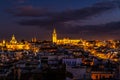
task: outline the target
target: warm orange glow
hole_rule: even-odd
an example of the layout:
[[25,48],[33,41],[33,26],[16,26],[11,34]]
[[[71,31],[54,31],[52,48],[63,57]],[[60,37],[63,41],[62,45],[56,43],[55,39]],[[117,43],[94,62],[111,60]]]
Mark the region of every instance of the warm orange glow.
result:
[[114,74],[107,72],[93,72],[91,75],[91,79],[95,80],[99,80],[103,78],[109,78],[114,76]]
[[5,46],[7,50],[24,50],[22,49],[26,50],[29,50],[30,48],[30,44],[26,42],[25,44],[19,42],[19,44],[17,41],[14,35],[13,35],[11,40],[9,41],[11,42],[6,42],[4,39],[0,46],[4,46],[3,47]]
[[71,44],[75,45],[79,43],[77,42],[80,42],[80,39],[68,39],[70,38],[57,39],[57,34],[55,28],[53,31],[52,38],[52,42],[58,44]]

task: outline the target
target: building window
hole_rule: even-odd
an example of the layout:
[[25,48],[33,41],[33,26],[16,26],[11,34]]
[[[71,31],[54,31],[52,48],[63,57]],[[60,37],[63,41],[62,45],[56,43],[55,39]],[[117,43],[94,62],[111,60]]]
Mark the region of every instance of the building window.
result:
[[112,79],[112,76],[109,76],[110,79]]
[[102,76],[102,79],[105,79],[105,76]]
[[96,79],[98,79],[98,75],[96,75]]

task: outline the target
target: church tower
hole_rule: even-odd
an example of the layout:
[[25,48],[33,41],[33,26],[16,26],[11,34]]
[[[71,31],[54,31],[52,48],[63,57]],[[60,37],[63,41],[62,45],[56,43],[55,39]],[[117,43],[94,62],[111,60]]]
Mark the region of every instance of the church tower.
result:
[[12,38],[10,42],[12,44],[16,44],[17,42],[17,41],[14,35],[12,35]]
[[55,43],[57,42],[57,35],[55,27],[52,34],[52,42]]

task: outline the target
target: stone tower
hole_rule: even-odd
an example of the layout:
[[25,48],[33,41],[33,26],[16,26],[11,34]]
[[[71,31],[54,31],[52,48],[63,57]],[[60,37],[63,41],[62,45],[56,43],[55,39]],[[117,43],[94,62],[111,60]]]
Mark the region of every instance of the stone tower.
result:
[[57,35],[55,27],[52,34],[52,42],[55,43],[57,42]]

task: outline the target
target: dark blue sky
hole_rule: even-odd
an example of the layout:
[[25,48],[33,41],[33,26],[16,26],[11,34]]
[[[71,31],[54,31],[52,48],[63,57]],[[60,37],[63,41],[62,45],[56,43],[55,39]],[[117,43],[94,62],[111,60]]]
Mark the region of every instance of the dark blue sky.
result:
[[28,40],[32,38],[32,37],[36,37],[41,40],[48,39],[50,40],[51,38],[51,33],[54,27],[55,28],[57,29],[58,37],[61,38],[65,37],[76,38],[80,38],[92,40],[93,39],[98,39],[102,40],[111,39],[120,39],[119,37],[120,35],[120,1],[118,0],[0,0],[0,40],[5,39],[10,39],[10,38],[12,34],[15,34],[16,38],[19,39],[23,39]]

